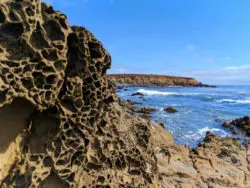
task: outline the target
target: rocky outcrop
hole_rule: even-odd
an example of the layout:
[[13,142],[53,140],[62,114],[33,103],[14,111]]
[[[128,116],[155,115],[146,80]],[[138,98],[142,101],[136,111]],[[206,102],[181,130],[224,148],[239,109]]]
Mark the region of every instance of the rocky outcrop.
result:
[[228,129],[234,134],[238,134],[243,133],[247,135],[248,136],[250,136],[250,116],[245,116],[245,117],[233,120],[230,122],[225,122],[221,125],[224,127]]
[[223,139],[209,133],[203,143],[193,152],[186,147],[174,144],[171,134],[157,123],[136,116],[128,109],[122,108],[117,99],[114,85],[107,79],[106,70],[110,67],[111,59],[109,54],[98,40],[89,31],[82,27],[70,27],[65,16],[48,5],[39,1],[21,0],[7,0],[0,2],[0,128],[0,187],[6,188],[47,187],[59,188],[68,187],[80,188],[89,187],[188,187],[246,187],[250,186],[249,166],[250,154],[248,145],[244,148],[235,140],[228,138]]
[[193,78],[180,77],[176,76],[156,75],[135,74],[110,74],[112,75],[108,75],[109,79],[117,85],[139,86],[165,86],[189,86],[208,87],[213,87],[215,86],[210,86],[197,81]]
[[143,103],[140,103],[133,101],[128,100],[126,101],[119,99],[118,103],[124,108],[132,115],[137,115],[142,118],[147,119],[151,118],[151,113],[156,112],[156,109],[151,107],[144,107],[140,108],[133,105],[141,104]]
[[159,149],[156,155],[159,172],[162,176],[162,178],[165,183],[165,187],[215,187],[213,188],[222,187],[250,187],[249,161],[250,157],[249,143],[246,143],[246,148],[239,144],[237,140],[230,138],[221,138],[209,132],[207,132],[204,142],[199,145],[198,148],[191,151],[186,147],[178,145],[171,145],[163,149]]
[[144,96],[144,94],[139,92],[134,92],[136,93],[131,94],[131,96]]
[[175,108],[171,107],[168,107],[163,110],[166,111],[168,113],[174,113],[178,112]]

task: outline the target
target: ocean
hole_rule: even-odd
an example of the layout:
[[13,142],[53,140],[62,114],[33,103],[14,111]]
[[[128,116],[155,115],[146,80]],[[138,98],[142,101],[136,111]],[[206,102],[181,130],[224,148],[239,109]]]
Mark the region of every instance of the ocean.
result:
[[[240,135],[234,135],[228,130],[222,127],[222,123],[236,118],[240,118],[247,115],[250,115],[250,86],[219,86],[215,88],[195,87],[166,87],[162,88],[154,87],[156,88],[136,87],[126,87],[126,89],[117,90],[117,93],[120,98],[125,100],[129,99],[135,101],[143,103],[135,106],[140,107],[148,107],[157,108],[156,112],[152,112],[152,119],[165,125],[166,129],[172,133],[175,141],[177,144],[188,145],[192,148],[196,147],[204,138],[207,131],[210,131],[223,137],[227,136],[236,137],[243,139],[248,139],[244,134]],[[173,114],[167,113],[163,109],[170,106],[175,108],[179,111]],[[144,94],[144,97],[130,95],[136,92],[140,92]]]

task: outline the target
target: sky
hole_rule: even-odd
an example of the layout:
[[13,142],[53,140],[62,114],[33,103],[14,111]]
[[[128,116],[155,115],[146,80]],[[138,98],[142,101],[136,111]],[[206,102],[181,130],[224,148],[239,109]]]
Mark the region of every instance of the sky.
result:
[[193,77],[204,83],[220,85],[250,85],[250,0],[244,0],[239,1],[233,0],[44,0],[54,6],[54,9],[59,10],[67,15],[70,25],[77,25],[84,26],[90,30],[102,43],[112,56],[112,65],[108,73],[130,73],[163,74],[189,77]]

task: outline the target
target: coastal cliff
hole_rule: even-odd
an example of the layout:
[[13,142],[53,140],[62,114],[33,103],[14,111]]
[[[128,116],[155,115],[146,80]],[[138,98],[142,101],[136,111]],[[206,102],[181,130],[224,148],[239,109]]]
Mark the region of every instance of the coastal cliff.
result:
[[244,147],[233,138],[221,138],[208,132],[206,137],[197,149],[191,150],[187,147],[175,144],[171,135],[165,128],[155,122],[138,117],[126,106],[121,105],[120,101],[116,96],[114,84],[108,80],[106,73],[111,64],[111,56],[104,48],[101,42],[96,39],[93,34],[83,27],[74,26],[70,27],[64,14],[54,10],[51,6],[40,1],[20,0],[8,0],[0,2],[0,165],[0,188],[6,188],[51,187],[55,188],[118,187],[238,187],[250,187],[250,174],[249,169],[250,154],[249,143]]
[[133,74],[112,74],[108,75],[109,79],[117,85],[139,86],[209,86],[204,84],[203,84],[195,79],[193,78],[182,77],[174,76],[161,75]]

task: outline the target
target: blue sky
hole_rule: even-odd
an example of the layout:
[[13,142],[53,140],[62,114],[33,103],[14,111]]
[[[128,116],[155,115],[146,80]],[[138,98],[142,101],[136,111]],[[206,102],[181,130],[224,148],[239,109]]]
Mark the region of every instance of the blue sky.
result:
[[81,25],[86,27],[102,42],[104,46],[112,55],[112,67],[109,73],[146,73],[175,75],[193,77],[205,83],[214,84],[250,84],[250,0],[244,0],[239,1],[231,0],[44,0],[53,4],[54,8],[66,14],[71,25]]

